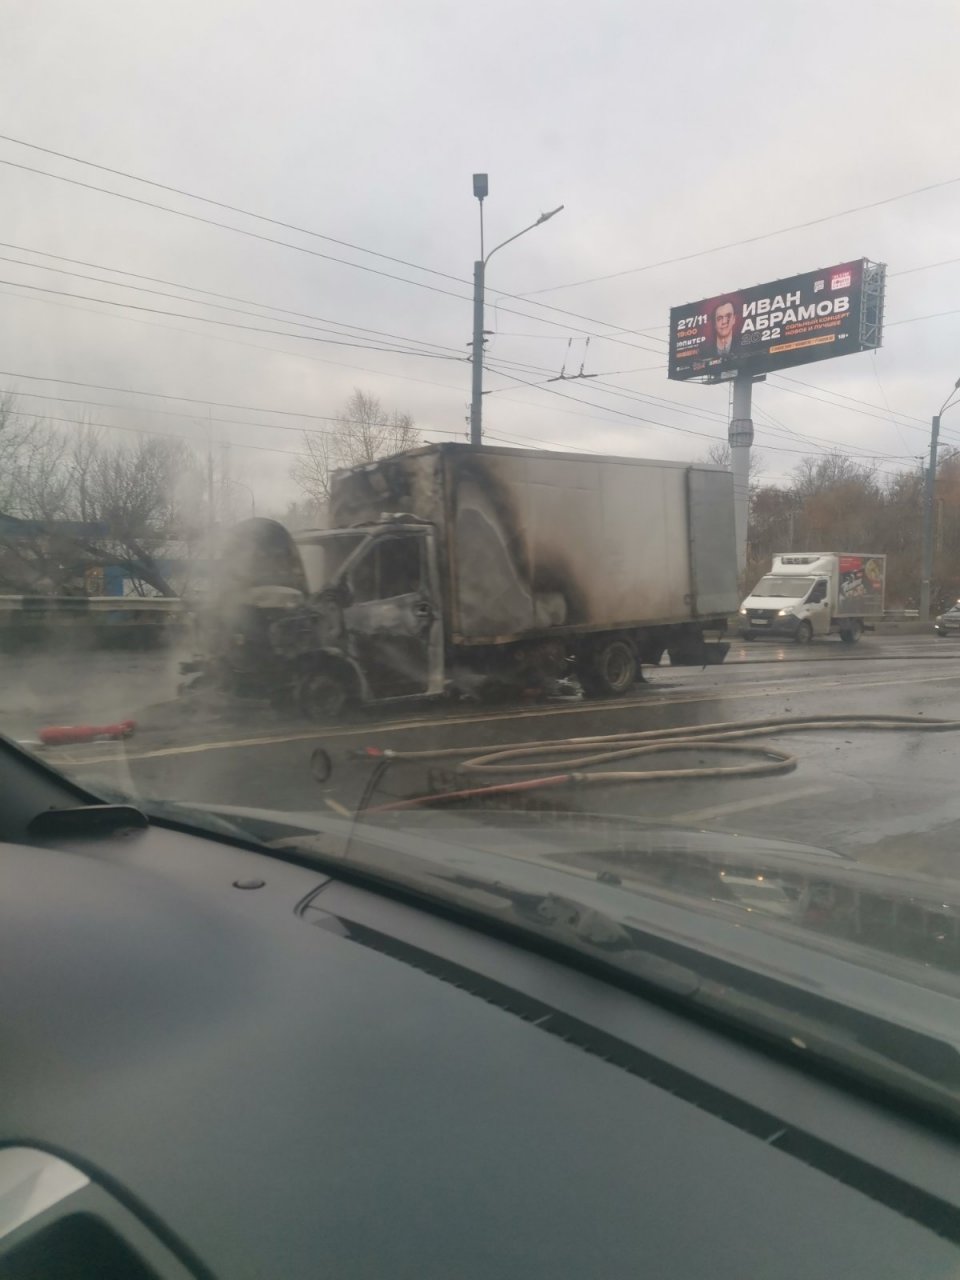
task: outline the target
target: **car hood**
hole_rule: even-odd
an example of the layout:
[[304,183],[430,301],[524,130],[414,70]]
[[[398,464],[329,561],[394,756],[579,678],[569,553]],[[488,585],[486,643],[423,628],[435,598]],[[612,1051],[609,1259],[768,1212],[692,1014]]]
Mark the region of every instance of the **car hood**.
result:
[[750,596],[744,600],[741,607],[749,609],[777,609],[799,605],[803,601],[803,596],[791,597],[782,597]]

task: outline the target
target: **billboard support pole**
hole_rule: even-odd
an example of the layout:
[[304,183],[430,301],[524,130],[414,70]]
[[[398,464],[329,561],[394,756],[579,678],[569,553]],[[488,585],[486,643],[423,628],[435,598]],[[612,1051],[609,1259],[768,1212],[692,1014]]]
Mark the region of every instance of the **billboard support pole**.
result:
[[753,425],[751,416],[752,386],[752,376],[747,373],[739,373],[734,380],[732,415],[728,431],[734,486],[734,507],[737,566],[738,576],[743,576],[746,567],[749,491],[749,473],[750,449],[753,443]]

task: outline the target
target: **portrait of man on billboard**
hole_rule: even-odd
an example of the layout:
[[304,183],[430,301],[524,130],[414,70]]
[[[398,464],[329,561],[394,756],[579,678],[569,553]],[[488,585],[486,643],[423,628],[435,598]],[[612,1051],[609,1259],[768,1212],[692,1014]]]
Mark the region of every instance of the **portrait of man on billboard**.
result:
[[712,335],[702,347],[699,354],[712,357],[728,357],[736,354],[739,350],[738,309],[734,301],[729,298],[721,298],[715,303],[710,312],[712,324]]

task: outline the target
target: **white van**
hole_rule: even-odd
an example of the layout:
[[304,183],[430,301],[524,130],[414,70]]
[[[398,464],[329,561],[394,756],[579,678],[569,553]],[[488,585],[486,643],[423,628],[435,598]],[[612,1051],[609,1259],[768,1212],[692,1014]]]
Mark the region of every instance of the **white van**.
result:
[[884,612],[885,556],[859,553],[793,553],[774,555],[770,573],[764,576],[741,605],[739,612],[740,635],[750,640],[762,635],[788,636],[799,643],[808,643],[816,637],[838,634],[845,643],[854,643]]

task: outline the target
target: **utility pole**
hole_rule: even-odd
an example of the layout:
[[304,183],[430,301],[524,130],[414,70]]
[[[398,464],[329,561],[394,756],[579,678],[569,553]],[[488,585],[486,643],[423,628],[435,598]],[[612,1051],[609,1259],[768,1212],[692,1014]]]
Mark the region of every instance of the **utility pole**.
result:
[[746,373],[738,373],[733,382],[733,404],[728,436],[731,453],[731,466],[734,482],[734,518],[738,577],[745,573],[746,562],[749,501],[749,475],[750,449],[753,443],[754,433],[751,415],[752,377]]
[[922,536],[922,561],[919,617],[922,622],[930,621],[931,583],[933,567],[933,516],[938,440],[940,427],[940,414],[932,417],[930,452],[929,461],[925,476]]
[[482,407],[483,385],[485,277],[486,265],[495,252],[535,227],[550,219],[563,209],[563,205],[541,215],[535,222],[496,246],[488,254],[484,254],[483,202],[488,193],[488,174],[473,174],[473,192],[480,205],[480,258],[474,262],[474,278],[471,401],[470,418],[470,444],[478,448],[482,443]]
[[216,522],[214,501],[215,497],[214,488],[213,432],[212,419],[208,424],[207,463],[207,492],[208,514],[208,530],[212,531]]
[[932,419],[929,459],[925,477],[922,531],[922,556],[919,619],[923,622],[930,621],[931,589],[933,573],[933,545],[934,503],[937,460],[941,415],[949,408],[955,391],[960,388],[959,378],[939,411]]

